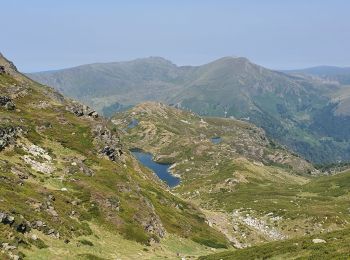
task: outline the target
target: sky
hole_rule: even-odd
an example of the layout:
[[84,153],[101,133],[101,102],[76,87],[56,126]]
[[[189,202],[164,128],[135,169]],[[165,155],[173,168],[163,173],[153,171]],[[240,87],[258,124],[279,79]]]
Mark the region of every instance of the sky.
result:
[[1,16],[0,43],[0,52],[15,63],[22,72],[32,72],[65,68],[87,63],[121,61],[152,56],[160,56],[170,60],[178,65],[200,65],[225,56],[235,56],[246,57],[255,63],[274,69],[293,69],[321,65],[350,66],[350,1],[345,0],[132,0],[0,0]]

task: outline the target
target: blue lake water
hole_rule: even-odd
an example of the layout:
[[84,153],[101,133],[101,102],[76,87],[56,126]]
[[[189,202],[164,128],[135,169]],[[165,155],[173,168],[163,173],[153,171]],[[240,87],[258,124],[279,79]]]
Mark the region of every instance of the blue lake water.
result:
[[172,164],[162,164],[155,162],[152,158],[152,154],[148,153],[146,153],[138,149],[132,149],[131,152],[138,160],[140,163],[154,171],[159,178],[167,183],[170,188],[177,186],[180,182],[180,179],[174,176],[169,172],[169,168]]
[[135,127],[139,124],[139,121],[137,119],[133,118],[127,127],[129,129],[131,129]]
[[213,137],[212,139],[211,137],[211,142],[215,144],[217,144],[221,143],[222,140],[221,137]]

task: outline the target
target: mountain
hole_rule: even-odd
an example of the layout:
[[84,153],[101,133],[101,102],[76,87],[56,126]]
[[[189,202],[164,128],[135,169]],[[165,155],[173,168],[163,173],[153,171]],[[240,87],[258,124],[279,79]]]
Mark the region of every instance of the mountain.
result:
[[[121,140],[129,149],[136,148],[152,154],[155,161],[161,163],[172,163],[170,170],[173,175],[180,177],[180,185],[173,188],[172,192],[182,198],[191,201],[203,209],[209,224],[226,235],[236,248],[249,248],[217,254],[208,259],[235,259],[238,255],[247,256],[243,259],[264,258],[264,252],[270,258],[288,252],[289,248],[299,241],[300,245],[295,250],[300,249],[306,240],[312,243],[313,238],[322,237],[329,241],[333,234],[342,234],[345,240],[350,238],[346,234],[350,217],[348,213],[348,191],[350,183],[350,171],[331,176],[324,176],[306,161],[270,140],[262,129],[247,122],[227,118],[205,117],[159,103],[147,102],[138,105],[127,111],[116,114],[112,119],[112,123],[121,130]],[[339,241],[339,253],[347,244]],[[322,260],[321,254],[327,254],[323,250],[318,257]],[[270,244],[264,243],[278,241]]]
[[[270,70],[254,64],[245,58],[226,57],[201,66],[178,66],[162,58],[153,57],[126,62],[90,64],[68,69],[30,74],[28,76],[44,84],[52,85],[67,95],[76,98],[109,116],[118,111],[124,111],[134,105],[144,101],[158,101],[188,109],[202,115],[226,117],[232,117],[249,121],[263,128],[271,138],[293,150],[314,163],[324,164],[350,160],[350,120],[347,110],[349,102],[343,98],[345,89],[340,83],[302,74],[292,74]],[[339,92],[339,97],[333,94]]]
[[291,70],[283,71],[287,73],[298,74],[303,74],[315,76],[319,77],[323,79],[331,81],[335,81],[341,84],[345,85],[349,85],[350,83],[350,67],[346,67],[326,66],[316,66],[318,67],[314,67],[296,70]]
[[[317,252],[319,258],[346,256],[350,217],[348,211],[349,171],[326,177],[310,163],[269,138],[263,129],[245,121],[232,118],[208,117],[157,102],[141,103],[106,120],[91,108],[61,95],[53,89],[35,82],[18,72],[13,64],[0,54],[0,259],[170,259],[207,257],[211,259],[239,257],[293,257],[292,252],[302,257]],[[203,68],[181,68],[181,76],[178,80],[209,80],[218,73],[214,70],[218,65]],[[148,157],[158,168],[170,170],[164,174],[181,179],[179,185],[169,189],[156,167],[153,173],[142,159]],[[273,84],[271,88],[289,96],[304,91],[303,85],[294,86]],[[335,252],[328,252],[324,245],[313,245],[312,239],[328,243]],[[245,92],[253,95],[254,91],[262,91],[260,86],[248,87]],[[232,62],[239,67],[248,62],[245,58]],[[172,99],[181,98],[185,85],[179,85],[182,89]],[[258,68],[247,63],[248,71]],[[132,156],[141,153],[144,157]],[[155,59],[161,63],[165,60]]]
[[48,85],[53,86],[65,94],[83,101],[95,107],[101,111],[105,108],[117,104],[123,106],[137,103],[149,99],[153,100],[164,99],[171,92],[183,83],[186,72],[170,62],[162,58],[156,57],[145,58],[128,62],[100,63],[80,66],[74,68],[55,71],[42,72],[28,75],[33,79]]
[[140,165],[120,140],[120,130],[89,107],[64,97],[53,89],[39,84],[20,74],[14,65],[0,55],[0,229],[0,259],[101,259],[168,258],[176,258],[178,254],[193,256],[209,254],[211,247],[221,248],[228,247],[229,243],[223,234],[208,226],[205,216],[196,206],[172,194],[164,184],[148,169]]

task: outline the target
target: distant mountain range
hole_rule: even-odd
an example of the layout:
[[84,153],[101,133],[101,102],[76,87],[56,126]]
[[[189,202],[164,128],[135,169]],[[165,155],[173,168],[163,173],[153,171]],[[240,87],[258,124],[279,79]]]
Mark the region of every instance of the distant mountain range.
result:
[[342,69],[326,67],[284,72],[270,70],[255,64],[244,58],[225,57],[201,66],[178,66],[167,60],[157,57],[151,57],[126,62],[104,63],[91,64],[62,70],[27,74],[33,79],[56,88],[68,96],[78,99],[102,112],[108,116],[145,101],[159,101],[196,112],[202,115],[232,117],[249,121],[265,129],[268,135],[315,163],[329,163],[350,160],[350,120],[348,107],[350,107],[350,92],[346,85],[348,75],[347,68]]
[[317,67],[312,67],[303,69],[295,70],[288,70],[283,72],[292,73],[298,73],[316,76],[319,77],[330,80],[337,81],[342,84],[350,84],[350,67],[346,67],[326,66],[315,66]]

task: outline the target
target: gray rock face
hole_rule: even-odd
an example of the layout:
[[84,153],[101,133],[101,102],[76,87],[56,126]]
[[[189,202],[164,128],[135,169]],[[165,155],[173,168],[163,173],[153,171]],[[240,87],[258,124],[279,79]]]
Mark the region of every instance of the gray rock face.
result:
[[0,212],[0,223],[12,225],[14,223],[15,219],[15,218],[7,213],[3,212]]
[[17,127],[8,126],[6,127],[0,128],[0,151],[4,149],[7,146],[14,143],[18,135],[21,131],[21,128]]
[[[159,238],[164,238],[166,235],[166,231],[160,218],[157,214],[153,205],[151,201],[150,202],[147,198],[143,198],[143,202],[142,205],[143,209],[143,213],[141,214],[135,214],[134,216],[134,220],[140,223],[144,230],[149,233],[154,235]],[[154,241],[151,237],[150,244],[158,241]]]
[[15,105],[11,98],[10,98],[7,96],[0,96],[0,106],[1,106],[7,109],[8,110],[13,110],[15,109]]
[[123,160],[123,155],[124,153],[122,149],[122,145],[119,138],[117,134],[112,133],[106,126],[100,124],[100,125],[95,126],[93,130],[94,139],[102,148],[100,151],[100,153],[106,156],[111,160],[113,161],[117,161],[119,159]]
[[72,105],[67,106],[67,110],[71,112],[77,116],[77,117],[86,116],[94,118],[98,118],[98,113],[94,110],[89,107],[88,106],[77,103],[70,104]]

